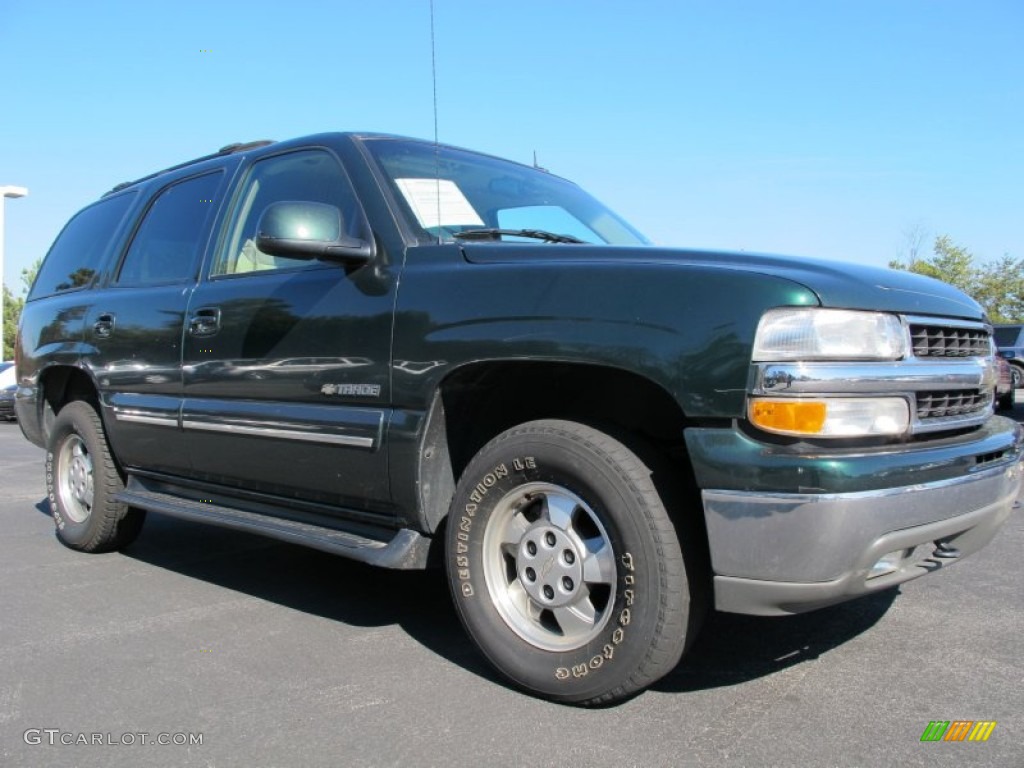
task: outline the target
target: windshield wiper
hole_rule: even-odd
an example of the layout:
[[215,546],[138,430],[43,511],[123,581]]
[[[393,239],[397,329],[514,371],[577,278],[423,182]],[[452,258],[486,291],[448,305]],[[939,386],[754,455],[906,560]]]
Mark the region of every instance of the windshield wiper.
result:
[[498,241],[503,236],[530,238],[552,243],[568,243],[581,244],[585,242],[573,236],[548,232],[543,230],[527,229],[514,230],[494,228],[482,228],[465,230],[452,234],[453,238],[468,240],[489,240]]

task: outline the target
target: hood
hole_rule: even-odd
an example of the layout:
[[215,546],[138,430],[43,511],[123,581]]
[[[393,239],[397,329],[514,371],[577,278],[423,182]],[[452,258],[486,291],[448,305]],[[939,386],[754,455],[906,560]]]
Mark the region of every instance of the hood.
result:
[[669,266],[684,269],[710,269],[739,270],[781,277],[802,285],[815,293],[823,306],[835,308],[864,309],[979,320],[986,319],[983,308],[963,292],[941,281],[908,272],[826,260],[762,254],[658,248],[634,248],[569,244],[470,243],[461,245],[466,259],[472,263],[520,263],[534,261],[571,263],[617,263],[636,268]]

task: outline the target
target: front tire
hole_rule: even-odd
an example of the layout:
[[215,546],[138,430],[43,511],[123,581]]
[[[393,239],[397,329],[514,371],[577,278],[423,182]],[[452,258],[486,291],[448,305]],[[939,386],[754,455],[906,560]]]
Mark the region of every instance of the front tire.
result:
[[88,403],[76,401],[68,404],[57,415],[50,433],[46,463],[46,476],[49,501],[58,539],[69,548],[87,552],[103,552],[126,547],[138,536],[145,518],[145,511],[130,508],[114,499],[124,487],[124,482],[108,446],[101,420],[95,410]]
[[697,623],[691,620],[691,592],[678,535],[651,478],[651,471],[626,445],[593,428],[573,422],[546,420],[527,423],[504,432],[484,447],[468,465],[457,488],[447,527],[447,571],[457,611],[471,637],[494,666],[519,687],[556,701],[590,704],[610,702],[635,694],[675,668]]

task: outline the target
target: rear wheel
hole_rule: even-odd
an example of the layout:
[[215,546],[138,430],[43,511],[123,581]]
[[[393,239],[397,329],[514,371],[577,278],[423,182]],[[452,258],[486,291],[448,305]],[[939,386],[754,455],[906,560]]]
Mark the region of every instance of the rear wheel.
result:
[[486,445],[468,466],[459,483],[448,523],[446,564],[457,610],[470,635],[494,666],[516,684],[532,692],[557,701],[591,704],[613,701],[636,693],[675,668],[692,633],[691,592],[678,536],[653,483],[650,470],[626,445],[595,429],[573,422],[544,420],[510,429]]
[[1015,390],[1018,389],[1024,388],[1024,368],[1015,364],[1010,366],[1011,367],[1012,381],[1012,385]]
[[145,511],[130,508],[114,499],[125,486],[109,448],[99,416],[88,403],[76,401],[65,406],[58,414],[51,429],[46,462],[46,475],[49,500],[58,539],[71,548],[88,552],[100,552],[121,548],[132,542],[140,532],[145,516]]

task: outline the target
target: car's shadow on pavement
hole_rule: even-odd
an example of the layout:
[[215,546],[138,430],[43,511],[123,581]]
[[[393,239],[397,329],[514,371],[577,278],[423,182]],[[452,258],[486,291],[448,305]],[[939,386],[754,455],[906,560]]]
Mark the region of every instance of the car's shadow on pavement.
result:
[[380,627],[396,625],[433,652],[485,678],[498,679],[464,633],[453,610],[443,570],[401,571],[378,568],[300,546],[283,543],[255,535],[149,513],[141,536],[121,553],[135,560],[297,610],[354,627]]
[[[434,653],[485,679],[502,683],[465,634],[453,609],[443,571],[398,571],[375,568],[302,547],[275,542],[257,536],[150,514],[141,537],[122,554],[144,563],[354,627],[397,626]],[[711,613],[696,644],[676,670],[653,687],[661,692],[684,692],[737,684],[762,677],[815,658],[865,631],[883,616],[897,593],[893,590],[814,613],[791,617],[767,618]]]
[[653,686],[654,691],[683,692],[733,685],[769,675],[817,658],[824,653],[845,643],[869,629],[883,617],[899,594],[898,588],[891,588],[878,593],[824,609],[798,615],[779,617],[761,617],[713,612],[709,615],[695,644],[674,671]]

